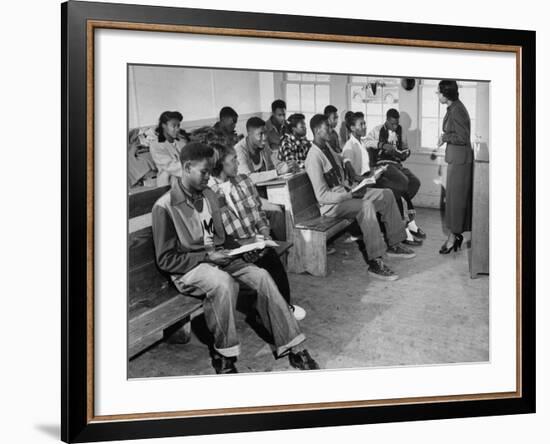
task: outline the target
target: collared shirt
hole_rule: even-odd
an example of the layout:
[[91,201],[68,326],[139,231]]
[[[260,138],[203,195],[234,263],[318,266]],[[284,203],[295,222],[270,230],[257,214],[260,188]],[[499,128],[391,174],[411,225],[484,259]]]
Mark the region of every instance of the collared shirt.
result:
[[261,204],[260,197],[253,182],[247,177],[243,175],[239,175],[224,182],[218,178],[211,176],[208,186],[220,197],[221,216],[226,233],[238,239],[243,239],[252,237],[266,229],[269,230],[269,223],[265,213],[261,208]]
[[224,245],[227,241],[219,207],[218,196],[208,188],[202,191],[203,206],[197,205],[200,196],[191,197],[189,193],[185,191],[179,180],[172,184],[172,189],[156,201],[152,210],[152,228],[157,264],[161,270],[174,275],[183,275],[200,263],[206,261],[207,247]]
[[306,137],[298,138],[290,133],[286,133],[281,140],[281,145],[278,152],[278,160],[286,162],[292,160],[297,161],[300,166],[304,163],[308,152],[312,145],[310,141]]
[[370,159],[365,139],[359,140],[352,134],[342,149],[342,155],[345,162],[350,162],[356,174],[362,175],[368,173],[370,170]]
[[273,121],[273,116],[271,116],[266,122],[265,126],[267,142],[271,150],[275,152],[280,149],[281,140],[285,133],[287,133],[287,128],[285,124],[278,128]]
[[272,155],[272,151],[267,144],[263,149],[259,150],[260,163],[255,163],[252,158],[252,153],[255,149],[252,145],[247,136],[240,141],[240,142],[235,145],[235,150],[237,155],[238,165],[238,174],[242,174],[250,178],[254,183],[254,173],[273,170],[277,167],[273,162]]

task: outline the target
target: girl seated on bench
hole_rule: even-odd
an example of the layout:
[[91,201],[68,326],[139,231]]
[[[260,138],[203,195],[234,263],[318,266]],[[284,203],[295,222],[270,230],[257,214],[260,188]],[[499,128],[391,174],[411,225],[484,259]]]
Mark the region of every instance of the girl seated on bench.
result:
[[[237,174],[238,164],[236,151],[232,148],[213,143],[214,157],[212,173],[208,185],[219,196],[221,203],[222,220],[227,233],[237,239],[247,239],[260,236],[266,239],[271,239],[270,226],[265,213],[262,209],[260,198],[253,182],[245,175]],[[296,319],[301,321],[307,314],[303,308],[290,302],[290,288],[286,271],[276,251],[272,248],[266,248],[254,264],[269,272],[276,284],[280,292],[292,310]]]

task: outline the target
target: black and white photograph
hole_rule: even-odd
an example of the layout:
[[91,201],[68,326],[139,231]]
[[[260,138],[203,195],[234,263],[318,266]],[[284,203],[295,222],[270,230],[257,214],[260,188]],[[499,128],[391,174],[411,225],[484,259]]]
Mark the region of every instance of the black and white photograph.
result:
[[490,169],[490,81],[464,78],[398,77],[375,71],[359,73],[297,72],[128,63],[127,68],[127,250],[128,379],[245,373],[360,369],[376,367],[455,365],[490,361],[489,191]]

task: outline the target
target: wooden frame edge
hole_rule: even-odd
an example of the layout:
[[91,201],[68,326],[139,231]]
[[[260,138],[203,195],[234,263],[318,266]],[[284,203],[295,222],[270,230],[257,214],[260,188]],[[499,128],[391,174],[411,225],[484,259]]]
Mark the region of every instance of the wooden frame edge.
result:
[[[478,43],[424,40],[291,32],[179,25],[150,24],[144,23],[88,19],[86,28],[87,40],[87,123],[86,127],[87,141],[87,250],[87,335],[87,423],[91,424],[127,420],[150,420],[168,418],[181,418],[286,412],[398,405],[505,399],[522,398],[522,384],[522,243],[521,239],[522,219],[522,161],[521,154],[522,132],[522,46]],[[415,47],[507,52],[516,54],[516,177],[517,183],[516,196],[517,246],[516,265],[517,274],[516,285],[516,391],[481,394],[405,398],[392,399],[280,405],[253,407],[243,407],[165,412],[157,412],[94,416],[94,255],[93,251],[94,241],[94,69],[94,31],[101,28],[159,32],[167,32],[246,37],[271,38],[297,40],[322,41]]]

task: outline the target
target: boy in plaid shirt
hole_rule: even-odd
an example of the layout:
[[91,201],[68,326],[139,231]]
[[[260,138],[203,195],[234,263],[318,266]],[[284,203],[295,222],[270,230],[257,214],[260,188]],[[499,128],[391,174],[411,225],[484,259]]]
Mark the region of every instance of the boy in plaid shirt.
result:
[[278,153],[278,160],[286,162],[293,161],[297,162],[301,169],[304,167],[304,163],[308,152],[311,147],[311,142],[306,139],[306,134],[307,130],[305,120],[305,115],[297,113],[291,115],[288,119],[288,124],[289,132],[285,133],[281,140],[281,144]]
[[[212,173],[208,186],[219,196],[222,221],[227,234],[242,240],[259,237],[267,240],[271,239],[269,222],[261,206],[260,197],[253,182],[245,175],[237,174],[238,165],[236,152],[233,148],[220,145],[213,145],[215,153]],[[286,271],[276,251],[272,248],[266,248],[261,254],[255,265],[269,272],[276,284],[281,294],[288,304],[297,320],[302,320],[306,314],[305,309],[290,303],[290,287]]]

